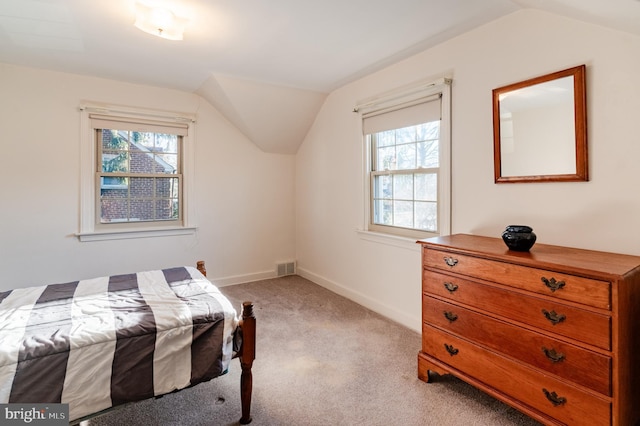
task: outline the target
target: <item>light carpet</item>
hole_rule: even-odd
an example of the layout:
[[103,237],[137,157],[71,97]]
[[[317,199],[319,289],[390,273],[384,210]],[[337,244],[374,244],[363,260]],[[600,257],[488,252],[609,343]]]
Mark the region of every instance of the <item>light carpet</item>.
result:
[[[533,426],[539,424],[526,416],[452,376],[443,376],[428,384],[417,379],[417,354],[421,345],[420,334],[385,318],[353,302],[298,276],[289,276],[226,287],[221,289],[239,309],[242,301],[254,301],[257,320],[257,356],[253,370],[252,425],[396,425]],[[130,425],[150,426],[187,425],[237,425],[240,417],[239,361],[233,360],[230,372],[224,376],[180,392],[126,406],[85,422],[84,426]]]

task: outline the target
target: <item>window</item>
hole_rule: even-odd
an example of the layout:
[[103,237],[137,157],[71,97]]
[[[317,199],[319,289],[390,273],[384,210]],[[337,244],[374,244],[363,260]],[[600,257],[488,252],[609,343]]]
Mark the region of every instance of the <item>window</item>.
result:
[[96,139],[98,156],[97,177],[100,187],[100,193],[98,199],[98,220],[100,224],[131,222],[172,221],[180,221],[181,217],[180,199],[182,178],[180,149],[182,142],[182,136],[173,134],[131,131],[112,129],[96,129]]
[[367,105],[362,115],[367,169],[367,230],[415,238],[423,238],[450,233],[450,157],[449,80],[438,84],[429,84],[426,88],[410,90],[401,96],[394,96],[387,101],[383,100]]
[[78,235],[81,241],[148,236],[171,235],[193,232],[187,200],[190,192],[189,177],[194,155],[188,145],[193,139],[193,118],[139,110],[114,110],[102,107],[83,106],[82,111],[83,134],[87,135],[82,144],[82,214],[81,229]]

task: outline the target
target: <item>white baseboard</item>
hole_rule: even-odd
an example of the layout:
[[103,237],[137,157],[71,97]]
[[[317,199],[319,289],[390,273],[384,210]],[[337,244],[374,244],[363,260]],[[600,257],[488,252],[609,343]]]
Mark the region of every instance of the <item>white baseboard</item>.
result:
[[375,312],[418,332],[422,332],[421,327],[422,323],[421,318],[409,316],[404,312],[380,302],[361,293],[350,289],[303,268],[298,267],[297,274],[331,291],[349,299]]
[[244,283],[261,280],[275,278],[277,273],[274,271],[266,271],[264,272],[260,272],[248,274],[227,277],[215,278],[208,278],[212,283],[218,287],[222,287]]

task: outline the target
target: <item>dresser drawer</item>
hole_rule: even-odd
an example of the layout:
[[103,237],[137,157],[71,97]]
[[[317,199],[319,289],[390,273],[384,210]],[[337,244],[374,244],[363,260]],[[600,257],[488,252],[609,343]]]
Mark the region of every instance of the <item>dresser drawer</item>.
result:
[[423,265],[427,268],[434,268],[478,278],[538,293],[603,309],[611,309],[611,291],[609,282],[597,280],[535,268],[436,250],[424,249]]
[[562,304],[553,300],[526,295],[460,278],[456,276],[443,274],[423,269],[423,290],[426,295],[434,295],[477,308],[492,315],[518,321],[525,324],[602,348],[607,350],[611,350],[611,320],[610,316]]
[[423,297],[423,318],[424,326],[423,335],[427,336],[428,326],[435,326],[481,344],[501,353],[515,358],[533,366],[589,388],[605,395],[611,395],[611,358],[528,330],[431,297]]
[[468,341],[454,336],[432,327],[425,326],[424,334],[423,352],[447,364],[454,369],[484,383],[516,400],[524,401],[531,407],[569,425],[587,424],[591,426],[609,425],[611,420],[611,403],[609,398],[601,397],[544,374],[540,371],[518,363],[510,359],[475,345]]

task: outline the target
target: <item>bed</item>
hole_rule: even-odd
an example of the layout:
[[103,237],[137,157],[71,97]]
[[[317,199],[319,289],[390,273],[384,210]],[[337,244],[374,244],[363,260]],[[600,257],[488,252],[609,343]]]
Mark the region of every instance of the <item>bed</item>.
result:
[[228,299],[206,277],[204,262],[199,261],[196,268],[189,266],[119,275],[0,292],[0,403],[68,403],[70,423],[75,423],[111,408],[181,390],[212,379],[226,373],[233,358],[239,358],[241,369],[241,425],[251,422],[252,363],[255,357],[255,339],[256,323],[252,302],[244,302],[240,319]]

